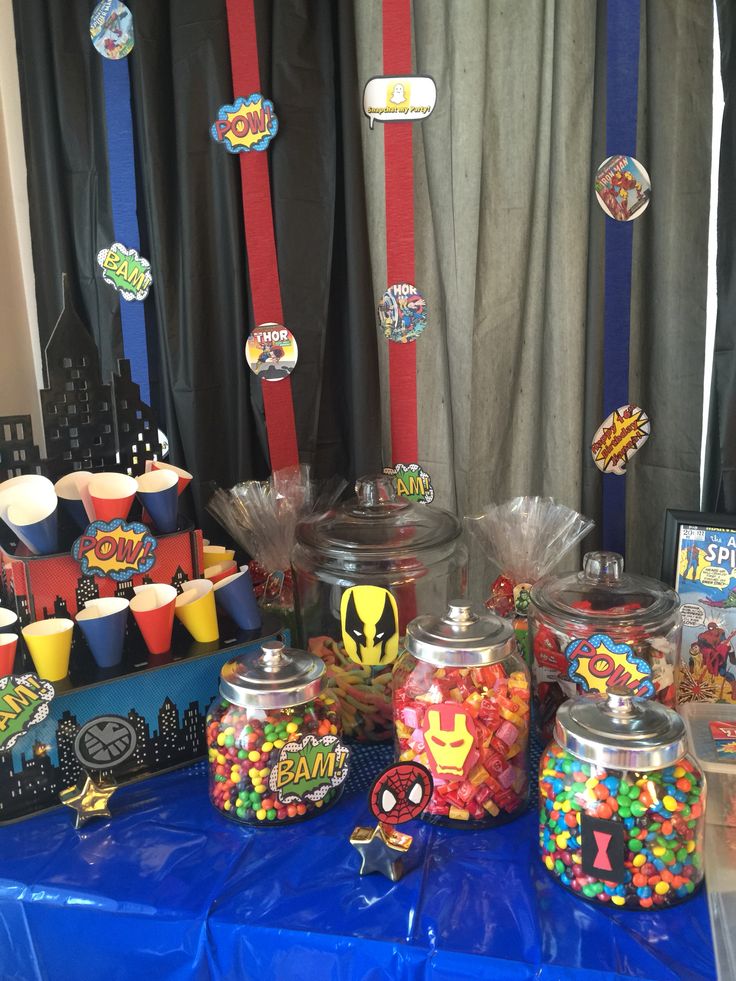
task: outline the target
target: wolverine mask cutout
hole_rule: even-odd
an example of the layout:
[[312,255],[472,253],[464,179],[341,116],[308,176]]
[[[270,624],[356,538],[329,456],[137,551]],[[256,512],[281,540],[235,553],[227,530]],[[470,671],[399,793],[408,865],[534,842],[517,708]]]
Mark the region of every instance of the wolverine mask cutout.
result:
[[342,596],[340,609],[341,617],[342,638],[346,653],[356,663],[366,666],[386,665],[394,661],[398,654],[398,610],[395,598],[388,590],[376,586],[364,585],[349,588]]

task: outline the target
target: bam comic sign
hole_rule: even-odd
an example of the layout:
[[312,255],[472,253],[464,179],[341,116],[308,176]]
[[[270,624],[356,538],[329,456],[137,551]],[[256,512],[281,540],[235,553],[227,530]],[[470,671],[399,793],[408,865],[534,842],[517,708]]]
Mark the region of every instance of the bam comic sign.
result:
[[152,281],[150,262],[139,255],[135,249],[126,247],[116,242],[106,249],[101,250],[98,254],[97,260],[102,269],[105,282],[112,286],[128,301],[141,301],[145,299],[150,289]]
[[73,544],[72,557],[80,563],[82,574],[110,578],[117,582],[127,581],[134,576],[148,572],[154,565],[157,542],[145,525],[135,522],[130,523],[118,518],[109,522],[99,521],[92,522],[85,531]]
[[49,682],[41,680],[34,675],[28,674],[20,676],[10,676],[0,679],[0,753],[9,750],[22,735],[33,725],[43,721],[48,714],[48,707],[55,694],[54,688]]

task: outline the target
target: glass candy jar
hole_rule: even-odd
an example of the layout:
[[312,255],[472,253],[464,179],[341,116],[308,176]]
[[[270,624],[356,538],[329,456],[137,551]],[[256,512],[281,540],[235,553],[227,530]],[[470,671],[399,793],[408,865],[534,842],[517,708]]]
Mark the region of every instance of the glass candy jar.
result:
[[319,658],[301,651],[286,649],[280,641],[264,642],[262,652],[229,661],[221,669],[219,697],[210,706],[206,723],[209,769],[210,802],[226,816],[247,825],[285,824],[312,817],[334,804],[341,794],[348,771],[349,750],[342,745],[340,722],[334,699],[322,693],[325,667]]
[[406,648],[394,670],[394,717],[398,760],[414,760],[427,766],[433,775],[434,787],[430,802],[421,816],[426,821],[467,827],[489,827],[508,821],[525,810],[528,802],[528,750],[530,699],[529,673],[519,653],[512,624],[493,615],[477,617],[469,605],[455,600],[444,617],[421,616],[407,625]]
[[450,597],[465,593],[467,554],[460,542],[461,524],[455,516],[435,505],[417,504],[396,496],[393,480],[387,476],[360,479],[356,484],[357,497],[329,511],[312,516],[298,524],[292,562],[300,643],[325,661],[328,681],[339,704],[345,737],[365,741],[383,741],[393,736],[391,700],[392,671],[408,622],[421,613],[444,607]]
[[655,580],[624,572],[623,557],[613,552],[593,552],[585,555],[582,572],[544,577],[532,587],[530,617],[535,718],[544,743],[552,737],[556,709],[567,697],[592,692],[604,693],[612,686],[625,686],[634,695],[654,698],[672,708],[676,705],[675,669],[677,664],[681,629],[678,596],[671,588]]
[[675,712],[658,703],[632,696],[620,687],[601,697],[572,699],[558,709],[554,738],[540,760],[540,853],[545,866],[566,888],[588,900],[637,909],[656,909],[674,905],[688,898],[702,881],[705,792],[705,778],[692,757],[686,754],[685,724]]

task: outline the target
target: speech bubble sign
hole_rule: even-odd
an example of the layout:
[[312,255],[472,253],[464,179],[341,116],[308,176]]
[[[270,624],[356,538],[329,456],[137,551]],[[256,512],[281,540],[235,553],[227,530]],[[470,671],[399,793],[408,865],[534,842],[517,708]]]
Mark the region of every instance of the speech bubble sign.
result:
[[595,464],[601,472],[622,475],[626,472],[626,464],[648,439],[651,428],[650,420],[644,411],[637,406],[629,404],[618,408],[607,417],[595,433],[591,446],[591,451]]
[[681,614],[683,625],[691,627],[705,624],[705,610],[700,606],[696,604],[684,604],[681,608]]
[[371,130],[376,120],[383,123],[421,120],[429,116],[435,107],[437,95],[436,84],[430,76],[412,75],[403,76],[374,76],[366,83],[363,95],[363,111],[369,120]]
[[730,581],[730,574],[728,570],[720,567],[707,567],[700,573],[700,582],[707,587],[713,587],[721,589],[729,585]]

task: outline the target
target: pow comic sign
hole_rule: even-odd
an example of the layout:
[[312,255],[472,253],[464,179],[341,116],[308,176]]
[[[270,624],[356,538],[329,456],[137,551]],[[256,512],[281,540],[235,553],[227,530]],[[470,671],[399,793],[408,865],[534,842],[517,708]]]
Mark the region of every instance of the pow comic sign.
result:
[[430,801],[433,788],[433,782],[431,774],[427,768],[416,762],[400,762],[389,767],[380,774],[373,784],[369,798],[371,813],[381,824],[398,825],[418,817]]
[[398,609],[395,598],[386,588],[368,585],[350,587],[343,594],[340,606],[342,637],[346,653],[354,661],[363,666],[370,667],[391,664],[398,655]]

